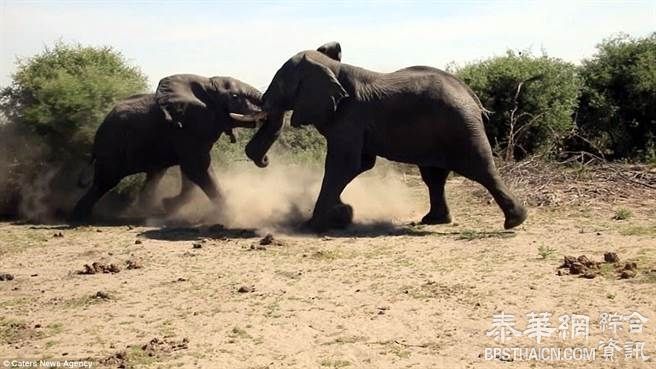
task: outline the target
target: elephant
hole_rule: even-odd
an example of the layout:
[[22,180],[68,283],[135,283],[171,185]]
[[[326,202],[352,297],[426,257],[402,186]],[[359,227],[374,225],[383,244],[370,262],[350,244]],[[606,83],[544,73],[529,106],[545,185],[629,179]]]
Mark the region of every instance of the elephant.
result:
[[[179,164],[182,175],[181,194],[163,200],[164,209],[168,212],[174,212],[187,202],[194,184],[199,186],[215,204],[221,205],[222,195],[211,168],[210,149],[223,133],[229,134],[234,142],[233,127],[256,128],[258,114],[262,115],[261,104],[261,92],[255,88],[234,78],[221,76],[209,78],[190,74],[179,74],[162,79],[155,93],[135,95],[117,103],[97,129],[93,145],[90,165],[93,169],[93,179],[90,187],[75,205],[71,217],[72,221],[84,221],[90,217],[95,203],[108,191],[114,187],[126,176],[137,173],[146,172],[146,180],[140,196],[143,205],[153,201],[155,189],[169,167]],[[84,172],[79,185],[86,186]]]
[[504,228],[509,229],[522,224],[527,217],[527,210],[511,193],[502,181],[493,161],[493,154],[484,129],[483,118],[488,112],[475,94],[466,84],[450,73],[427,66],[413,66],[389,73],[379,73],[341,62],[341,46],[335,41],[317,49],[299,52],[284,63],[274,76],[262,98],[264,111],[269,115],[245,148],[247,156],[261,167],[268,165],[267,151],[279,135],[283,125],[282,117],[285,111],[293,110],[290,125],[294,127],[311,124],[325,137],[327,144],[324,176],[311,219],[305,224],[315,231],[346,227],[352,222],[353,208],[341,201],[341,195],[346,186],[358,175],[372,168],[378,156],[394,161],[417,165],[422,179],[428,189],[431,210],[420,220],[425,224],[447,224],[452,220],[445,196],[445,185],[448,175],[453,171],[484,186],[491,194],[505,215]]

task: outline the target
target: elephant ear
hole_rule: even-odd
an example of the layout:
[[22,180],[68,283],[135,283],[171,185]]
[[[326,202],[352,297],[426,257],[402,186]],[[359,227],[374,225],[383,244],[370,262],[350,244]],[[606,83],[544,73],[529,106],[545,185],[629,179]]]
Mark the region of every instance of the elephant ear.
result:
[[337,61],[341,61],[342,54],[341,51],[341,46],[338,42],[334,41],[333,41],[320,46],[317,50],[318,51],[331,58]]
[[155,92],[157,103],[165,109],[172,107],[176,109],[184,109],[189,106],[195,106],[203,108],[208,106],[199,98],[198,94],[204,94],[203,81],[201,81],[202,77],[191,75],[174,75],[161,79]]
[[292,117],[291,118],[291,125],[297,127],[301,125],[308,124],[321,125],[326,123],[332,119],[340,101],[349,96],[330,69],[310,59],[305,55],[299,65],[301,72],[301,76],[298,90],[295,98]]

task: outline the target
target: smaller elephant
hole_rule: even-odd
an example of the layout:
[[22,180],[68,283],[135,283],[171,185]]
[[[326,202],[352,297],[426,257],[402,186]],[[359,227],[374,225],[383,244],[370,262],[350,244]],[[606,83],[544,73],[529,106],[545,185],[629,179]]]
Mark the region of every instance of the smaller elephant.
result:
[[[162,79],[155,94],[134,95],[118,103],[106,117],[96,132],[92,151],[93,179],[90,188],[76,204],[71,216],[72,221],[83,221],[90,217],[95,203],[108,191],[114,187],[126,176],[142,172],[147,174],[141,197],[143,204],[152,203],[156,187],[169,167],[179,165],[183,176],[180,195],[163,200],[166,212],[173,212],[180,208],[188,199],[194,184],[198,185],[217,206],[222,202],[222,195],[211,168],[210,149],[223,133],[229,134],[234,143],[233,128],[238,127],[254,128],[261,114],[261,93],[256,88],[231,77],[205,77],[188,74],[179,74]],[[82,177],[79,184],[85,185]]]

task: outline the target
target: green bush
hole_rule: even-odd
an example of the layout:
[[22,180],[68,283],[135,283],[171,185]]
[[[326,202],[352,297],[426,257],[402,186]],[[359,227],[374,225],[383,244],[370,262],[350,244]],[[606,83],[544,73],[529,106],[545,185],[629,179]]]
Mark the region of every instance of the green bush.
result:
[[[0,191],[0,214],[14,216],[18,211],[19,204],[24,203],[27,197],[40,199],[33,207],[52,208],[38,213],[61,213],[59,206],[71,206],[73,200],[67,197],[76,196],[75,183],[82,164],[88,162],[95,132],[104,117],[117,101],[145,90],[147,86],[147,79],[136,67],[130,66],[121,54],[109,47],[94,48],[58,43],[35,56],[17,61],[17,68],[10,85],[0,90],[0,115],[5,122],[0,122],[0,145],[2,157],[0,161]],[[30,211],[21,210],[24,214]]]
[[[284,126],[280,136],[270,150],[270,155],[275,156],[284,162],[290,164],[322,164],[325,156],[326,148],[325,138],[312,126],[306,126],[295,128],[289,126],[290,113],[285,118]],[[237,143],[232,144],[227,137],[223,136],[213,148],[212,153],[213,160],[221,165],[225,166],[237,161],[248,161],[244,151],[245,146],[257,131],[253,130],[237,129]]]
[[611,159],[629,159],[656,160],[656,32],[644,38],[633,38],[626,35],[618,35],[605,40],[597,46],[597,53],[593,58],[584,61],[580,69],[580,74],[584,83],[579,105],[577,123],[583,135],[587,137]]
[[290,114],[286,118],[287,121],[280,137],[273,148],[273,152],[282,156],[288,162],[299,164],[322,164],[327,150],[326,140],[313,126],[289,127]]
[[486,130],[491,143],[497,152],[502,151],[505,159],[518,159],[530,154],[548,152],[558,148],[560,142],[574,127],[572,114],[576,105],[580,87],[580,81],[576,74],[576,69],[572,64],[544,55],[537,57],[525,52],[508,51],[506,55],[470,64],[461,68],[453,67],[448,68],[472,88],[486,108],[492,111],[486,124]]
[[124,57],[118,52],[109,47],[96,48],[77,45],[69,45],[59,42],[52,48],[47,48],[41,53],[30,58],[17,60],[17,69],[11,84],[0,92],[0,110],[13,122],[44,140],[50,150],[47,160],[64,160],[84,156],[89,153],[96,129],[116,101],[145,90],[147,86],[147,80],[138,68],[128,65]]
[[238,161],[248,161],[244,149],[246,145],[250,140],[254,134],[256,130],[246,129],[238,129],[234,130],[237,141],[236,143],[232,143],[227,135],[222,135],[217,143],[212,148],[212,160],[220,166],[226,167],[231,165]]

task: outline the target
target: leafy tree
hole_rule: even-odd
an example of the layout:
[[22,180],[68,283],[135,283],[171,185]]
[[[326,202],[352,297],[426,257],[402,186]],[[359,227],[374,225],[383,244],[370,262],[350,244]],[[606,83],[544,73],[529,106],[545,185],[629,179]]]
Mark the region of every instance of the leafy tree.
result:
[[0,110],[13,122],[29,132],[43,139],[51,151],[47,160],[63,160],[71,157],[81,157],[89,152],[96,129],[105,115],[117,100],[145,90],[147,86],[147,80],[138,68],[128,65],[124,57],[118,52],[109,47],[94,48],[77,45],[67,45],[59,41],[51,48],[47,48],[41,53],[26,59],[19,59],[12,83],[0,92]]
[[[17,214],[19,205],[23,208],[27,198],[38,192],[39,219],[50,218],[64,208],[73,204],[76,189],[76,179],[81,162],[87,162],[96,129],[116,101],[145,90],[148,82],[138,68],[129,65],[121,54],[109,47],[93,48],[59,42],[35,56],[17,61],[17,70],[10,85],[0,90],[0,206],[0,215],[13,216]],[[29,211],[21,210],[22,214],[30,217]],[[44,207],[46,215],[41,217]]]
[[454,72],[474,90],[485,107],[492,111],[486,124],[487,136],[497,151],[501,150],[506,159],[517,159],[533,153],[547,152],[557,148],[563,136],[572,130],[574,125],[571,117],[578,98],[580,83],[574,66],[561,60],[544,55],[536,57],[529,53],[508,51],[505,56],[495,57],[458,68],[451,66],[450,71]]
[[633,38],[627,35],[617,35],[605,40],[597,46],[597,53],[593,58],[584,61],[580,69],[580,74],[584,83],[579,106],[577,122],[584,136],[589,137],[596,147],[600,148],[609,158],[620,159],[625,158],[656,159],[656,32],[644,38]]

